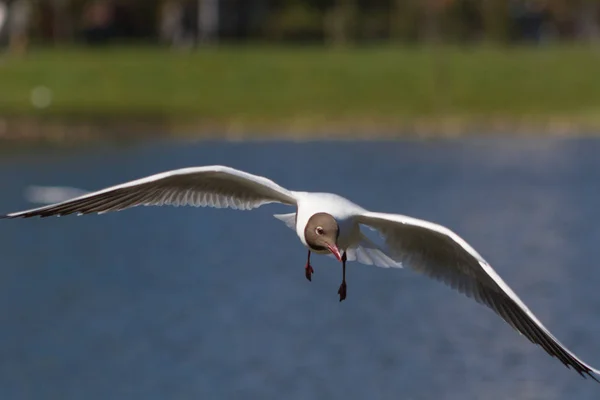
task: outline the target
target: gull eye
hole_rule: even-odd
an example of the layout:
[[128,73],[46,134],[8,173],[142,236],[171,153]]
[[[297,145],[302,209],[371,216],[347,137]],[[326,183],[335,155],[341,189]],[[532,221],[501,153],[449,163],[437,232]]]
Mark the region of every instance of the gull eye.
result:
[[318,235],[323,235],[324,233],[324,229],[320,226],[318,226],[315,231],[317,234]]

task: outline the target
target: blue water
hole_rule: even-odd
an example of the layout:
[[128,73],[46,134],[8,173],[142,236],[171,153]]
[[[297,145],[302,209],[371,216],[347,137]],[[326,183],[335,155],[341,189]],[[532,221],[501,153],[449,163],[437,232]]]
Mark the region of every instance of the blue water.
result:
[[[314,274],[312,284],[303,277],[306,252],[292,230],[270,215],[287,211],[284,206],[270,205],[251,212],[187,208],[139,208],[98,216],[0,221],[0,399],[457,399],[600,399],[600,384],[583,379],[519,335],[492,312],[443,285],[408,270],[392,270],[351,263],[348,272],[348,300],[339,304],[337,291],[341,278],[340,265],[328,257],[313,257]],[[448,225],[474,246],[561,341],[588,363],[600,368],[600,270],[597,260],[600,250],[600,141],[589,139],[467,139],[458,141],[325,143],[162,143],[137,146],[24,152],[0,157],[0,211],[6,212],[31,207],[22,196],[27,185],[56,185],[95,189],[177,167],[210,164],[224,164],[268,176],[289,189],[337,192],[371,210],[402,213]]]

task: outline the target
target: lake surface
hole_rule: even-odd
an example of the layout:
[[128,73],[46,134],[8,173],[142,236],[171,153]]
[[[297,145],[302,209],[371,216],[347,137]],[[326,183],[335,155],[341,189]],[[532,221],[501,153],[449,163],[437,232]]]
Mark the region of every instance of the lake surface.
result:
[[[438,399],[599,399],[600,385],[580,377],[521,336],[488,309],[437,282],[407,270],[383,269],[351,263],[348,270],[348,300],[339,304],[337,294],[342,268],[330,257],[314,256],[315,273],[311,283],[304,278],[305,251],[292,230],[270,215],[288,210],[282,205],[267,205],[251,212],[187,208],[139,208],[98,216],[0,221],[0,399]],[[194,165],[224,164],[267,176],[290,189],[338,192],[368,209],[412,215],[449,226],[477,249],[560,341],[591,365],[600,367],[600,148],[600,140],[532,139],[485,139],[422,142],[230,143],[210,142],[193,144],[159,143],[140,146],[22,152],[0,158],[0,212],[31,208],[22,195],[28,185],[57,185],[96,189],[165,170]]]

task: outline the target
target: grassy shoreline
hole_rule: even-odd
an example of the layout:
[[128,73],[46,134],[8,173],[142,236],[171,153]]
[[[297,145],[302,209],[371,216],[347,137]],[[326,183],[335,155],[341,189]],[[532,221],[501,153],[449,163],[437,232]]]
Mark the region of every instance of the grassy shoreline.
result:
[[572,46],[541,48],[416,48],[384,47],[331,50],[316,47],[284,48],[252,46],[203,49],[185,53],[156,48],[56,49],[35,49],[24,58],[5,58],[0,61],[0,138],[10,138],[43,136],[52,131],[55,136],[77,137],[85,130],[93,137],[115,129],[125,136],[128,131],[159,131],[163,135],[203,137],[219,134],[232,137],[278,137],[303,138],[336,137],[453,136],[481,132],[526,134],[531,133],[568,134],[600,132],[600,51],[590,47]]

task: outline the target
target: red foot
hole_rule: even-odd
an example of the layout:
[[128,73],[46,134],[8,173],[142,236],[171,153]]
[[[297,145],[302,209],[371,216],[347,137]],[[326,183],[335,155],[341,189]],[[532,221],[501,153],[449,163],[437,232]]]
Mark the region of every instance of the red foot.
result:
[[305,267],[305,275],[308,280],[311,281],[312,275],[314,272],[314,270],[310,264],[307,264]]

